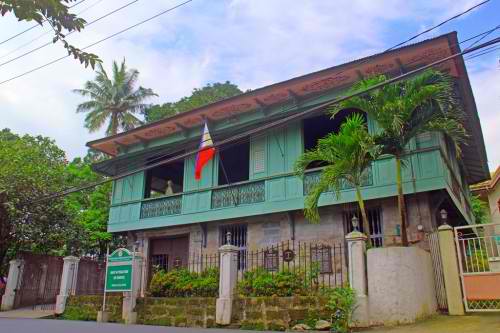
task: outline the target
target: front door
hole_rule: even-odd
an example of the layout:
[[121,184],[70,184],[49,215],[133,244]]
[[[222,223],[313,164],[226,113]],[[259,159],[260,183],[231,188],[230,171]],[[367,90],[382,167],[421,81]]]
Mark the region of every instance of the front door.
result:
[[185,235],[181,236],[153,239],[151,240],[150,263],[150,267],[154,269],[162,269],[168,271],[177,268],[188,267],[189,249],[189,235]]

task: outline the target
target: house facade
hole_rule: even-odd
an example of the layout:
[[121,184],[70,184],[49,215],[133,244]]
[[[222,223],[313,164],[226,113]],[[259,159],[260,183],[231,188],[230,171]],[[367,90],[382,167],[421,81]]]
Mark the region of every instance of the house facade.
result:
[[[320,224],[311,224],[303,216],[304,198],[318,178],[320,167],[311,166],[303,180],[293,173],[295,160],[306,150],[314,147],[318,139],[337,129],[348,114],[359,110],[344,110],[332,121],[323,109],[305,118],[288,121],[282,126],[266,131],[258,131],[264,125],[314,107],[342,95],[355,81],[367,76],[383,73],[394,76],[430,63],[459,51],[456,33],[450,33],[439,37],[302,76],[261,88],[122,133],[87,143],[89,147],[111,155],[111,159],[95,164],[94,170],[108,176],[132,173],[114,182],[108,229],[112,233],[127,233],[129,241],[138,245],[152,264],[168,269],[186,264],[193,253],[214,253],[227,241],[226,234],[231,233],[231,242],[243,251],[262,248],[284,241],[306,242],[311,241],[333,244],[344,241],[344,236],[352,230],[351,218],[358,213],[354,190],[346,185],[339,198],[327,191],[320,199]],[[403,174],[405,198],[408,208],[408,231],[410,242],[419,243],[440,224],[439,211],[446,208],[451,225],[473,223],[469,199],[469,184],[487,179],[489,174],[481,129],[464,62],[461,57],[439,65],[439,69],[448,73],[454,78],[468,120],[465,124],[469,137],[460,160],[446,138],[437,133],[424,133],[411,143]],[[401,229],[398,218],[395,164],[394,159],[384,156],[372,164],[361,192],[368,210],[371,237],[375,246],[389,246],[400,242]],[[195,155],[188,152],[197,150],[205,121],[209,126],[214,142],[228,142],[218,148],[215,158],[204,168],[200,182],[194,178]],[[377,131],[377,124],[365,114],[369,132]],[[170,162],[153,167],[164,160]]]
[[491,175],[491,179],[471,186],[471,190],[474,195],[476,195],[487,204],[488,213],[488,217],[489,223],[493,223],[500,224],[500,165]]

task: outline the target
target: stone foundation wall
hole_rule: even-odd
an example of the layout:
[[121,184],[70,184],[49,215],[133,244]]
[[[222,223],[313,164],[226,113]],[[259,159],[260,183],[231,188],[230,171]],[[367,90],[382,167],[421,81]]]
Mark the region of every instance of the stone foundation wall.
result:
[[136,305],[137,319],[137,324],[169,326],[186,327],[201,327],[206,328],[215,327],[216,302],[216,298],[149,298],[139,298]]
[[[96,321],[97,317],[97,312],[101,310],[103,301],[103,296],[87,295],[85,296],[70,296],[67,301],[64,313],[62,315],[64,319],[73,320]],[[106,296],[106,309],[110,314],[109,322],[122,322],[122,295],[118,296]]]
[[274,330],[283,331],[289,329],[298,323],[306,322],[309,318],[330,320],[330,316],[326,310],[325,306],[327,302],[327,298],[314,296],[296,296],[292,297],[258,297],[238,298],[233,301],[233,308],[232,323],[240,325],[241,329],[262,330]]

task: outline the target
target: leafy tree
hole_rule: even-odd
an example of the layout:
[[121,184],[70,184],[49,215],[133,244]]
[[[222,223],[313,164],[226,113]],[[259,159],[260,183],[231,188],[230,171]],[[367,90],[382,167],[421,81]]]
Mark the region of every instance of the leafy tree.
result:
[[[332,110],[333,114],[345,108],[359,109],[373,117],[380,129],[375,138],[376,143],[381,145],[383,154],[389,154],[395,156],[396,180],[398,199],[398,204],[402,234],[402,242],[404,246],[408,246],[406,207],[404,197],[402,183],[402,165],[407,154],[409,142],[419,134],[426,132],[440,132],[450,139],[458,153],[460,153],[460,145],[466,137],[466,133],[462,123],[462,112],[454,92],[452,78],[438,71],[429,70],[406,80],[386,85],[363,95],[351,98],[340,103]],[[386,76],[382,75],[362,80],[353,86],[352,92],[361,91],[387,80]]]
[[65,174],[66,161],[64,152],[57,147],[53,141],[48,138],[40,136],[35,137],[27,135],[19,136],[4,128],[0,133],[0,275],[5,272],[4,268],[9,257],[22,250],[27,250],[37,253],[47,253],[64,248],[66,245],[68,230],[71,226],[71,217],[68,213],[64,201],[60,199],[55,199],[39,204],[31,202],[35,199],[63,189],[66,183]]
[[8,13],[12,13],[20,21],[25,21],[29,22],[34,21],[40,25],[48,23],[54,32],[53,42],[56,43],[58,41],[62,42],[68,53],[77,59],[87,67],[89,64],[93,69],[95,64],[100,62],[98,56],[94,54],[85,52],[69,44],[66,40],[66,32],[81,31],[86,26],[86,21],[69,12],[70,6],[68,5],[79,0],[26,0],[22,1],[16,0],[4,0],[0,2],[0,13],[3,17]]
[[227,81],[224,83],[219,83],[209,84],[199,89],[197,88],[193,90],[190,96],[184,97],[178,101],[173,103],[167,103],[160,105],[154,105],[145,109],[144,113],[145,121],[148,123],[152,122],[181,113],[212,103],[231,97],[241,94],[242,92],[236,85]]
[[[76,249],[80,254],[93,255],[104,255],[106,252],[106,248],[112,239],[112,235],[107,232],[107,225],[109,214],[111,190],[112,188],[110,181],[94,188],[73,193],[66,197],[65,200],[72,215],[75,226],[80,232],[71,239],[71,246]],[[104,177],[92,171],[90,164],[87,160],[91,159],[87,157],[83,160],[80,158],[76,158],[66,167],[67,180],[70,185],[77,186],[83,184],[96,182],[102,180]]]
[[366,126],[364,117],[360,114],[354,113],[342,124],[338,133],[331,133],[319,140],[315,149],[303,153],[296,162],[295,170],[299,175],[304,176],[307,168],[312,162],[319,162],[327,165],[322,169],[319,182],[315,184],[305,200],[305,215],[310,221],[315,223],[319,222],[318,202],[322,193],[328,190],[333,190],[337,197],[340,197],[340,191],[347,184],[354,186],[358,203],[362,216],[364,230],[369,230],[367,215],[360,188],[366,177],[366,172],[372,163],[379,155],[380,149],[375,143]]
[[143,112],[147,106],[144,102],[149,98],[157,95],[150,89],[141,87],[135,88],[140,73],[134,69],[127,69],[124,58],[120,65],[113,60],[111,79],[101,64],[98,64],[95,80],[86,82],[83,89],[75,89],[74,92],[90,99],[78,105],[77,112],[87,113],[85,120],[85,126],[90,132],[94,132],[98,130],[109,120],[106,132],[107,135],[113,135],[117,134],[119,130],[129,130],[142,124],[142,121],[135,116],[135,115]]
[[473,215],[474,215],[476,224],[482,224],[489,223],[488,208],[489,210],[488,204],[479,197],[480,196],[475,195],[471,195],[470,198],[471,206]]

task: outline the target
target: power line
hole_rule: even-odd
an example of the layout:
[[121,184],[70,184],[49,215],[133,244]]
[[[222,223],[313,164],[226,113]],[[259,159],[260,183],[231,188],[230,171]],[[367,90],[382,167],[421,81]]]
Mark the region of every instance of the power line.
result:
[[[52,32],[52,29],[50,29],[31,40],[4,54],[0,56],[0,59],[2,59],[29,45],[38,40],[44,36]],[[103,1],[104,0],[99,0],[94,3],[88,6],[84,9],[76,14],[78,16],[89,10],[97,5]]]
[[[445,24],[450,21],[459,17],[485,4],[492,0],[486,0],[464,11],[449,18],[430,28],[423,32],[417,34],[404,41],[397,44],[387,49],[382,52],[387,52],[412,40]],[[164,13],[174,9],[188,3],[193,0],[189,0],[182,3],[174,7],[162,12],[135,25],[125,29],[93,44],[91,44],[83,48],[82,50],[86,49],[115,36],[119,34],[146,22],[159,16],[164,14]],[[43,65],[34,68],[25,72],[3,81],[0,81],[0,85],[11,81],[24,76],[31,73],[49,66],[66,58],[71,55],[66,55],[66,56],[55,59]],[[5,64],[20,58],[27,54],[20,56],[0,65],[1,66]],[[42,45],[41,47],[31,50],[34,52],[43,47],[51,44],[47,42],[47,45]],[[342,74],[346,70],[343,70],[335,74],[338,75]],[[359,63],[365,62],[369,59],[367,59]]]
[[[149,163],[166,158],[174,154],[178,153],[182,153],[186,148],[180,148],[182,149],[170,151],[167,153],[158,155],[148,160],[148,164]],[[486,34],[497,29],[500,25],[495,28],[486,31],[475,35],[459,42],[450,45],[450,47],[456,47],[463,43],[464,43]],[[127,164],[127,169],[138,167],[142,166],[144,164],[140,161]],[[421,60],[417,59],[404,64],[407,66],[409,66]],[[271,121],[278,117],[268,117],[267,121]],[[321,94],[315,97],[320,98],[327,94]],[[115,172],[118,173],[123,172],[123,169]],[[291,108],[285,110],[282,112],[288,112]],[[334,74],[338,76],[338,73]],[[474,56],[475,54],[469,55]],[[469,59],[464,59],[467,60]]]
[[[1,45],[23,34],[37,27],[42,26],[43,23],[47,21],[45,20],[41,20],[43,21],[39,24],[34,25],[27,29],[16,34],[10,37],[5,40],[1,41],[0,44]],[[70,9],[77,6],[87,0],[82,0],[69,7]]]
[[[363,95],[369,92],[380,88],[386,85],[399,81],[450,60],[479,50],[500,43],[500,37],[499,37],[463,51],[458,52],[395,77],[386,80],[363,90],[336,98],[331,101],[319,103],[309,106],[304,110],[278,120],[264,124],[262,126],[240,133],[229,138],[213,144],[214,148],[224,147],[223,146],[251,136],[255,134],[264,133],[270,130],[284,126],[291,121],[301,119],[311,114],[319,112],[325,108],[357,96]],[[108,182],[124,178],[153,168],[180,160],[198,153],[204,149],[197,149],[154,163],[148,165],[141,168],[123,173],[104,180],[73,188],[31,201],[29,204],[37,203],[48,200],[68,195],[69,194],[98,186]]]
[[[0,63],[0,67],[1,67],[14,61],[22,58],[41,49],[53,44],[53,42],[51,41],[24,53],[18,56],[8,60],[2,63]],[[100,17],[86,24],[85,27],[87,27],[113,14],[128,7],[129,6],[139,1],[140,0],[134,0],[122,6],[111,11]],[[70,32],[65,36],[67,37],[74,33],[76,31],[74,30]]]
[[491,1],[492,0],[486,0],[484,1],[479,3],[471,7],[466,10],[459,13],[443,21],[438,24],[433,26],[402,42],[395,45],[387,50],[388,51],[403,45],[433,30],[438,28],[443,25],[472,11],[477,8]]
[[[171,7],[157,14],[128,27],[108,36],[84,47],[80,50],[85,50],[123,33],[134,28],[165,14],[176,9],[193,1],[194,0],[187,0],[173,7]],[[1,85],[31,73],[51,65],[64,59],[70,56],[69,54],[53,60],[43,65],[39,66],[20,74],[0,82],[0,86]],[[135,0],[133,1],[139,1]]]

